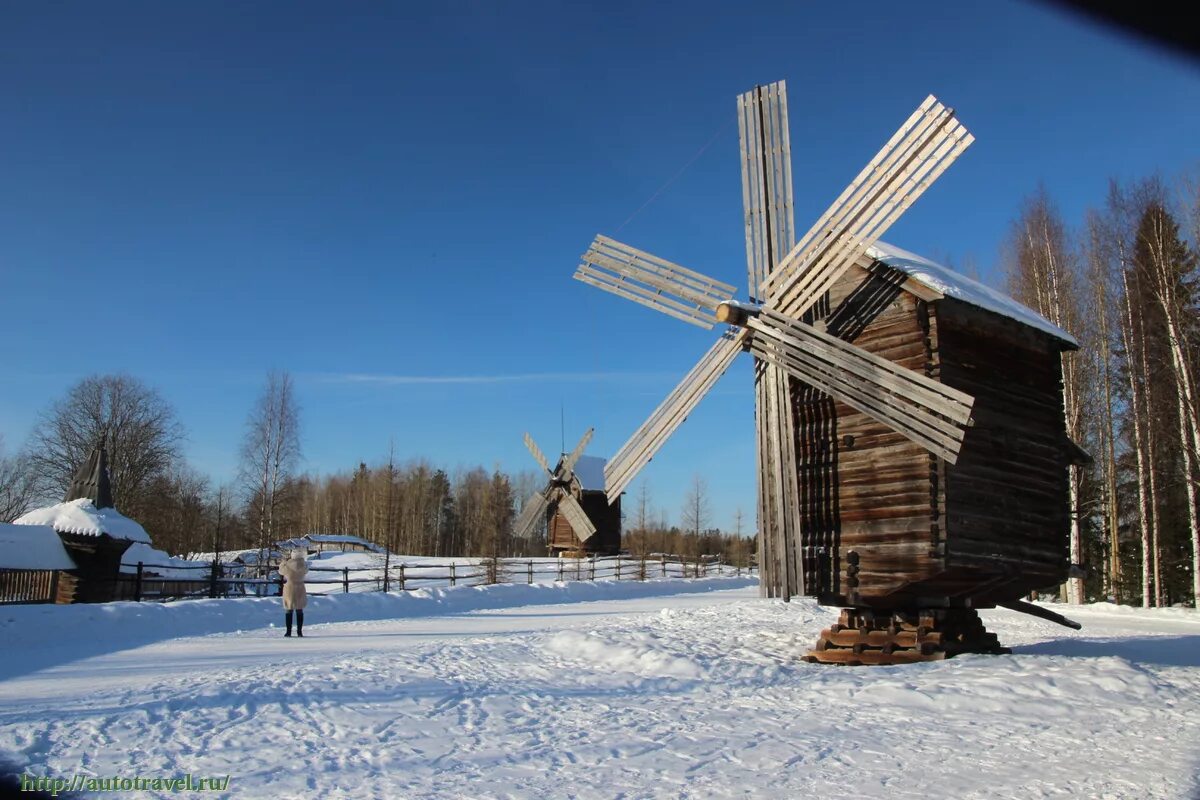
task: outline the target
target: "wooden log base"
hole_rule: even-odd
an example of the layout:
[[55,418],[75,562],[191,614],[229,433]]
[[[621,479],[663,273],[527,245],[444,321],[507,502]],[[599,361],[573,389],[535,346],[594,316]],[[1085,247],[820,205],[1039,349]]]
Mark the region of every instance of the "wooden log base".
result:
[[837,623],[822,631],[813,649],[802,658],[807,662],[853,666],[864,665],[888,665],[941,660],[965,653],[1004,654],[1011,652],[1008,648],[1001,647],[995,633],[987,632],[975,609],[926,609],[921,611],[854,609],[843,609]]

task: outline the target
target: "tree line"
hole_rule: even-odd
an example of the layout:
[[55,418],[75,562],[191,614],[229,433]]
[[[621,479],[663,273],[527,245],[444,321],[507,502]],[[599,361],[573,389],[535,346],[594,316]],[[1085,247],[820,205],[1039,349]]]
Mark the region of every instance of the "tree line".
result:
[[1076,566],[1062,592],[1071,603],[1104,598],[1150,606],[1195,602],[1200,595],[1200,509],[1197,505],[1197,480],[1200,475],[1200,416],[1196,384],[1200,371],[1200,183],[1182,178],[1170,184],[1158,177],[1125,184],[1112,180],[1108,193],[1072,230],[1043,188],[1026,200],[1009,234],[1004,258],[1011,294],[1075,336],[1081,349],[1063,355],[1063,385],[1067,435],[1091,455],[1092,463],[1070,467],[1070,556]]
[[[545,485],[546,475],[531,471],[508,474],[498,468],[464,467],[448,470],[420,457],[399,461],[391,448],[386,461],[324,475],[301,472],[301,416],[293,379],[285,372],[271,371],[247,416],[235,479],[219,484],[188,465],[182,453],[184,430],[164,396],[130,375],[96,375],[83,379],[42,413],[23,450],[6,456],[0,439],[0,521],[10,521],[34,506],[61,500],[77,469],[100,440],[105,443],[115,506],[145,527],[157,548],[179,555],[268,549],[276,542],[312,533],[353,534],[386,547],[389,553],[436,556],[525,557],[547,554],[545,521],[527,537],[514,536],[511,528],[522,503]],[[655,551],[689,555],[737,553],[746,564],[753,546],[743,536],[726,536],[708,526],[707,489],[682,514],[686,530],[667,524],[665,513],[655,509],[652,521],[644,515],[636,532],[627,530],[623,546],[638,555]]]

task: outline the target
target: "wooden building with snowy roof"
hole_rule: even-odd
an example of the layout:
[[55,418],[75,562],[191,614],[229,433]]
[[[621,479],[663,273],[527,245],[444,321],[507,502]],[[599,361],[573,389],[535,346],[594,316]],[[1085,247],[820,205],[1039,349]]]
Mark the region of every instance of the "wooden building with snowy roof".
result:
[[150,537],[141,525],[119,513],[114,507],[107,468],[107,455],[103,444],[97,444],[86,462],[81,466],[61,503],[31,511],[15,520],[14,526],[47,526],[55,531],[76,566],[73,572],[76,581],[74,602],[106,602],[117,598],[122,556],[134,542],[151,544]]
[[805,592],[832,604],[875,607],[992,606],[1062,582],[1068,572],[1068,465],[1087,457],[1067,438],[1063,407],[1061,353],[1079,348],[1073,337],[1015,300],[931,261],[879,241],[869,252],[870,260],[848,270],[813,311],[824,331],[907,369],[912,369],[975,398],[971,418],[955,463],[933,455],[926,448],[846,404],[802,386],[796,394],[796,440],[801,454],[802,584]]

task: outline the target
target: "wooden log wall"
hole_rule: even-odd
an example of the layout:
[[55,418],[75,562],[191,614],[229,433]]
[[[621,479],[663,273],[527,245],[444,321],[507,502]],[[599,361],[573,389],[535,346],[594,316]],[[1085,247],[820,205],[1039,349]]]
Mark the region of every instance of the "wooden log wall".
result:
[[[805,554],[822,550],[829,555],[824,563],[813,557],[806,559],[806,572],[817,578],[815,594],[830,602],[849,604],[879,602],[914,582],[924,580],[942,569],[932,516],[942,499],[928,452],[899,433],[846,405],[820,396],[803,386],[795,395],[798,447],[802,455],[801,477],[805,493],[802,526]],[[824,320],[828,331],[901,366],[929,373],[932,362],[923,302],[902,290],[903,276],[893,270],[868,271],[854,267],[829,292]],[[847,555],[857,553],[857,565],[848,564]]]
[[974,425],[968,430],[958,462],[945,468],[948,566],[962,574],[995,575],[994,586],[977,599],[991,602],[1018,598],[1029,591],[1055,585],[1066,577],[1069,527],[1066,436],[1062,400],[1061,344],[1053,338],[950,299],[939,302],[941,372],[943,381],[975,396]]
[[621,535],[620,503],[619,499],[610,505],[605,494],[601,492],[582,492],[578,498],[585,512],[596,528],[596,533],[585,542],[581,542],[566,518],[556,510],[551,516],[548,523],[548,546],[552,552],[564,550],[610,555],[614,555],[619,552]]

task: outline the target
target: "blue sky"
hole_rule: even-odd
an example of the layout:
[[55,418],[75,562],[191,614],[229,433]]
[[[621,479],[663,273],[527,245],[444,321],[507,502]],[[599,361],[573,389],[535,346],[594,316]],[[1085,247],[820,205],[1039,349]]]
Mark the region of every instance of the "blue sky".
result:
[[[289,370],[297,381],[304,426],[305,469],[325,472],[383,459],[393,438],[399,458],[423,456],[445,466],[530,467],[520,436],[528,429],[548,452],[560,447],[560,411],[565,409],[566,447],[594,424],[593,455],[611,455],[710,344],[713,336],[570,279],[578,256],[598,231],[618,238],[742,287],[746,281],[734,97],[757,83],[788,80],[798,228],[805,229],[928,93],[953,106],[978,141],[885,237],[902,247],[960,265],[970,260],[995,285],[999,245],[1022,199],[1043,182],[1069,221],[1102,200],[1108,179],[1179,173],[1200,163],[1200,68],[1049,8],[1031,4],[767,3],[6,3],[0,5],[0,430],[10,451],[22,445],[39,412],[85,374],[124,370],[154,386],[173,404],[188,433],[186,457],[219,482],[232,477],[246,414],[271,367]],[[644,472],[655,504],[676,519],[688,480],[699,472],[712,488],[715,524],[729,528],[736,506],[754,515],[753,405],[748,363],[734,368]],[[641,207],[707,143],[708,147],[653,203]]]

